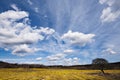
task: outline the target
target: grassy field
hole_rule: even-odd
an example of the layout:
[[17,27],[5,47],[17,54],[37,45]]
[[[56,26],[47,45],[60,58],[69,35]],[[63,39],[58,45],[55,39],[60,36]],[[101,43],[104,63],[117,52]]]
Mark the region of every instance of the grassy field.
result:
[[14,68],[12,69],[8,68],[10,69],[0,69],[0,80],[120,80],[120,70],[105,70],[106,75],[105,73],[105,75],[101,74],[99,70],[81,70],[65,69],[25,69],[21,68],[15,69]]

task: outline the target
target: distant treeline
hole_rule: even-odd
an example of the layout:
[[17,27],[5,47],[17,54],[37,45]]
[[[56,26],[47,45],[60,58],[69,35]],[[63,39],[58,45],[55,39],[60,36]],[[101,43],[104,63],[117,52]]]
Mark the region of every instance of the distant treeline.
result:
[[[98,69],[96,67],[91,64],[83,65],[77,65],[67,66],[59,65],[47,66],[40,64],[20,64],[14,63],[16,64],[12,63],[9,63],[1,61],[0,62],[0,68],[48,68],[61,69]],[[117,63],[111,63],[107,64],[107,67],[106,65],[104,69],[120,69],[120,62],[115,62]]]

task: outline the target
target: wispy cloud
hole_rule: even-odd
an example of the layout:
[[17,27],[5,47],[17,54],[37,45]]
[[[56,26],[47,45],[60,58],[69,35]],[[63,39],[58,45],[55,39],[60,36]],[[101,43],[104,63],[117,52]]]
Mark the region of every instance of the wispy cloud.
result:
[[120,7],[119,9],[120,5],[119,6],[120,2],[120,1],[116,0],[99,0],[100,4],[107,4],[108,7],[103,9],[102,14],[100,18],[101,18],[102,22],[109,22],[114,21],[120,17]]
[[59,53],[54,55],[48,56],[47,55],[47,59],[50,61],[55,61],[63,59],[66,55],[61,53]]
[[72,58],[65,58],[64,60],[64,64],[67,65],[79,65],[81,63],[79,61],[80,59],[76,57]]
[[11,6],[14,10],[19,11],[18,7],[14,4],[11,4]]
[[68,50],[64,50],[64,53],[71,53],[75,52],[75,51],[71,49],[66,49]]
[[105,49],[107,50],[103,50],[103,53],[115,54],[117,53],[110,48]]
[[41,61],[42,59],[42,57],[40,57],[36,58],[37,61]]
[[31,6],[33,4],[31,0],[27,0],[27,1]]

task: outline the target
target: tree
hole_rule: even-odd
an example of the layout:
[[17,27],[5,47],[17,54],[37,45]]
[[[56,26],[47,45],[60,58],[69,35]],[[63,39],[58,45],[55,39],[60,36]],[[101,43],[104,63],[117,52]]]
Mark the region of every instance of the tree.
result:
[[94,67],[101,70],[103,74],[105,74],[104,71],[104,69],[108,63],[109,62],[105,59],[101,58],[97,58],[93,60],[92,63]]

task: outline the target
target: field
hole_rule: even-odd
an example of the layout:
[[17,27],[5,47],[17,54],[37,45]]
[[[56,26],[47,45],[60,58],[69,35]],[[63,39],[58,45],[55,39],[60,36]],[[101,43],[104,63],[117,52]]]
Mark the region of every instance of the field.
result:
[[105,75],[101,74],[102,73],[98,70],[81,70],[65,69],[35,69],[37,68],[32,69],[16,68],[17,69],[13,68],[12,69],[10,68],[6,69],[0,69],[0,80],[120,80],[120,70],[105,70],[106,75],[105,73]]

